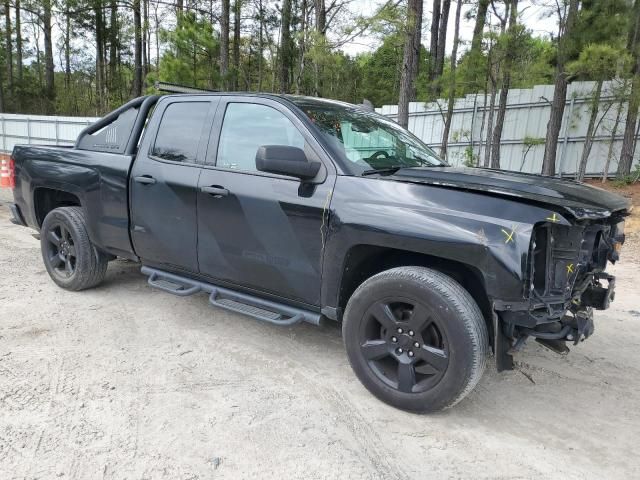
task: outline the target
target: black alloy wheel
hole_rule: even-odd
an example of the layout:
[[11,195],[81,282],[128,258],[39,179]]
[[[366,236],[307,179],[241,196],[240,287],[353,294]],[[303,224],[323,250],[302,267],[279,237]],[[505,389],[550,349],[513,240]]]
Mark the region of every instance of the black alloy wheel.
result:
[[77,291],[93,287],[101,283],[105,276],[110,257],[95,247],[89,236],[84,211],[81,207],[75,206],[55,208],[47,214],[41,226],[40,237],[42,257],[46,268],[53,281],[59,286],[68,290]]
[[51,267],[56,274],[67,278],[72,276],[75,272],[77,261],[77,256],[75,244],[73,237],[68,229],[60,223],[56,223],[49,226],[46,232],[44,232],[47,247],[46,250],[46,257]]
[[448,342],[439,318],[423,303],[412,299],[393,297],[375,302],[367,312],[365,321],[361,325],[361,351],[371,369],[380,380],[391,387],[405,393],[416,393],[423,392],[433,387],[442,377],[446,371],[449,363]]
[[419,266],[407,266],[393,268],[374,275],[363,282],[350,297],[343,315],[343,336],[349,361],[357,377],[369,391],[386,403],[405,410],[421,412],[433,412],[453,406],[468,394],[478,382],[484,370],[489,350],[488,330],[485,319],[472,295],[450,276],[436,270]]

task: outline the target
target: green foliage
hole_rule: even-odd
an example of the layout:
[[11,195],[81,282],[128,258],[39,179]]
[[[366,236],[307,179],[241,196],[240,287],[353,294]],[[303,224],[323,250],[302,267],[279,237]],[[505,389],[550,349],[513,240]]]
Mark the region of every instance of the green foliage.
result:
[[578,78],[599,81],[603,81],[612,79],[628,70],[632,62],[631,57],[624,49],[608,44],[588,44],[580,53],[578,59],[569,63],[567,67],[567,71]]
[[532,137],[528,135],[526,135],[523,140],[523,144],[524,146],[523,150],[523,154],[519,171],[522,171],[526,162],[526,159],[530,151],[535,147],[539,145],[543,145],[545,142],[545,138],[536,137]]
[[627,0],[582,0],[577,22],[572,39],[572,59],[576,59],[587,45],[605,43],[617,47],[625,47],[629,25],[631,17],[631,2]]
[[163,81],[188,85],[200,88],[213,88],[220,82],[219,69],[214,65],[218,55],[219,44],[214,34],[211,23],[202,18],[198,18],[191,11],[181,16],[175,30],[161,30],[161,38],[169,47],[161,59],[159,67],[158,78]]
[[375,52],[361,55],[357,57],[357,63],[361,73],[362,83],[359,92],[363,98],[368,98],[375,106],[398,103],[400,73],[399,71],[403,53],[403,38],[399,33],[385,38],[382,44]]
[[[535,85],[553,83],[554,63],[556,52],[556,45],[548,39],[533,36],[532,32],[519,24],[515,29],[513,40],[516,46],[511,79],[511,88],[530,88]],[[489,54],[486,50],[482,52],[468,52],[462,57],[457,69],[457,96],[484,90],[487,86],[487,71],[489,63]],[[503,35],[487,34],[488,43],[495,44],[491,53],[491,63],[497,63],[503,59],[505,52],[505,47],[509,37],[507,33]],[[445,96],[449,93],[446,89],[448,82],[444,80]],[[446,68],[444,75],[448,74]]]
[[469,167],[474,167],[478,165],[478,157],[474,152],[474,150],[472,146],[467,146],[464,151],[463,154],[464,155],[463,162],[464,166]]
[[[134,34],[132,2],[118,2],[115,18],[111,18],[111,0],[53,0],[53,54],[55,65],[55,99],[48,99],[45,93],[44,32],[41,15],[44,1],[22,0],[23,79],[9,86],[4,21],[0,31],[0,82],[4,95],[4,110],[31,113],[52,112],[71,115],[100,115],[127,101],[131,97],[134,68]],[[314,27],[315,4],[307,2],[305,18],[302,2],[292,2],[290,64],[290,92],[327,97],[358,103],[365,98],[377,106],[397,103],[405,35],[411,24],[407,19],[407,2],[385,2],[371,15],[363,15],[354,9],[344,17],[350,3],[338,0],[327,17],[327,32],[317,32]],[[143,28],[150,28],[145,39],[151,46],[144,73],[146,91],[151,92],[155,79],[203,88],[219,88],[229,80],[220,77],[220,22],[215,3],[185,2],[186,12],[177,19],[173,3],[150,1],[148,19],[143,18]],[[504,65],[509,45],[514,45],[510,88],[525,88],[553,82],[558,38],[540,36],[520,24],[501,35],[496,27],[496,10],[504,10],[504,2],[496,2],[490,12],[481,49],[467,52],[463,41],[456,71],[455,92],[450,92],[452,74],[449,59],[445,59],[443,75],[438,79],[442,98],[487,91],[489,67]],[[626,50],[627,34],[631,17],[630,0],[582,0],[577,22],[570,44],[569,71],[572,80],[598,80],[629,77],[632,62]],[[242,21],[239,66],[230,65],[229,75],[237,79],[237,88],[243,90],[279,91],[281,4],[271,0],[242,3]],[[429,15],[425,15],[416,89],[417,101],[429,101],[432,90],[427,79],[429,54],[426,49]],[[361,32],[380,39],[379,46],[370,52],[351,56],[339,50],[347,38],[359,42]],[[102,86],[97,78],[98,21],[100,19],[104,61]],[[65,73],[65,30],[69,19],[71,72]],[[474,163],[473,152],[467,152],[465,162]],[[467,2],[470,11],[475,11],[478,2]],[[549,15],[556,15],[555,8],[548,8]],[[161,55],[157,61],[156,38]],[[623,89],[619,97],[628,96],[628,91]],[[474,18],[467,16],[465,22],[474,22]],[[521,5],[521,21],[526,16]],[[114,50],[115,63],[110,57]],[[16,61],[14,41],[14,70]]]

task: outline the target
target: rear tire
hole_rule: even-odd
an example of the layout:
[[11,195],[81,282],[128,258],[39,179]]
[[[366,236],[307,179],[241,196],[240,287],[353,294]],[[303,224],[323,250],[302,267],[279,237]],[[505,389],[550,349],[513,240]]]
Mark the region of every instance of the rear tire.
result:
[[343,336],[350,364],[359,379],[369,391],[381,400],[400,409],[419,412],[431,412],[449,408],[461,400],[475,387],[484,370],[489,347],[487,327],[481,311],[469,293],[450,277],[440,272],[425,267],[399,267],[379,273],[365,281],[354,293],[347,304],[343,321]]
[[67,290],[78,291],[94,287],[101,283],[105,276],[109,259],[107,255],[97,249],[92,243],[87,232],[85,216],[82,207],[60,207],[48,213],[43,222],[40,235],[42,256],[46,268],[53,281],[59,286]]

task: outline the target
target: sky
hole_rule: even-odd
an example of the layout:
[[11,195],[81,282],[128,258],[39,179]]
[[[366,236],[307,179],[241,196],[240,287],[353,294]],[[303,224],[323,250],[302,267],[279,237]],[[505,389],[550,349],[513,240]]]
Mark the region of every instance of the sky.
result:
[[[552,33],[557,35],[557,15],[548,16],[550,5],[556,4],[546,0],[520,0],[519,5],[519,20],[533,32],[534,36],[548,36]],[[343,46],[342,50],[347,54],[354,55],[375,50],[380,44],[380,39],[372,36],[362,36]],[[465,20],[465,12],[471,10],[471,5],[463,5],[462,9],[460,30],[461,52],[469,48],[464,42],[470,43],[472,35],[475,19]],[[357,12],[365,16],[374,14],[379,7],[384,4],[386,0],[354,0],[350,7],[351,11]],[[429,36],[432,14],[432,0],[424,0],[424,9],[422,43],[428,48]],[[453,0],[451,6],[448,25],[446,51],[450,52],[452,50],[456,2]]]

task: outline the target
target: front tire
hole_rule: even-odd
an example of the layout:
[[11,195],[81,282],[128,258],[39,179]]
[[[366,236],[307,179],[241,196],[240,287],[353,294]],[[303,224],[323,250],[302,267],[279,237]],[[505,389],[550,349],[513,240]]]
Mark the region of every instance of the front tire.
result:
[[487,327],[480,309],[469,293],[450,277],[440,272],[425,267],[399,267],[382,272],[368,279],[354,292],[347,305],[343,320],[343,335],[350,364],[359,379],[369,391],[381,400],[400,409],[419,412],[432,412],[451,407],[464,398],[476,385],[483,373],[489,348]]
[[105,276],[108,264],[109,257],[94,246],[89,238],[83,209],[79,207],[62,207],[55,209],[48,213],[43,222],[40,235],[42,256],[46,268],[53,281],[59,286],[67,290],[78,291],[94,287],[101,283]]

